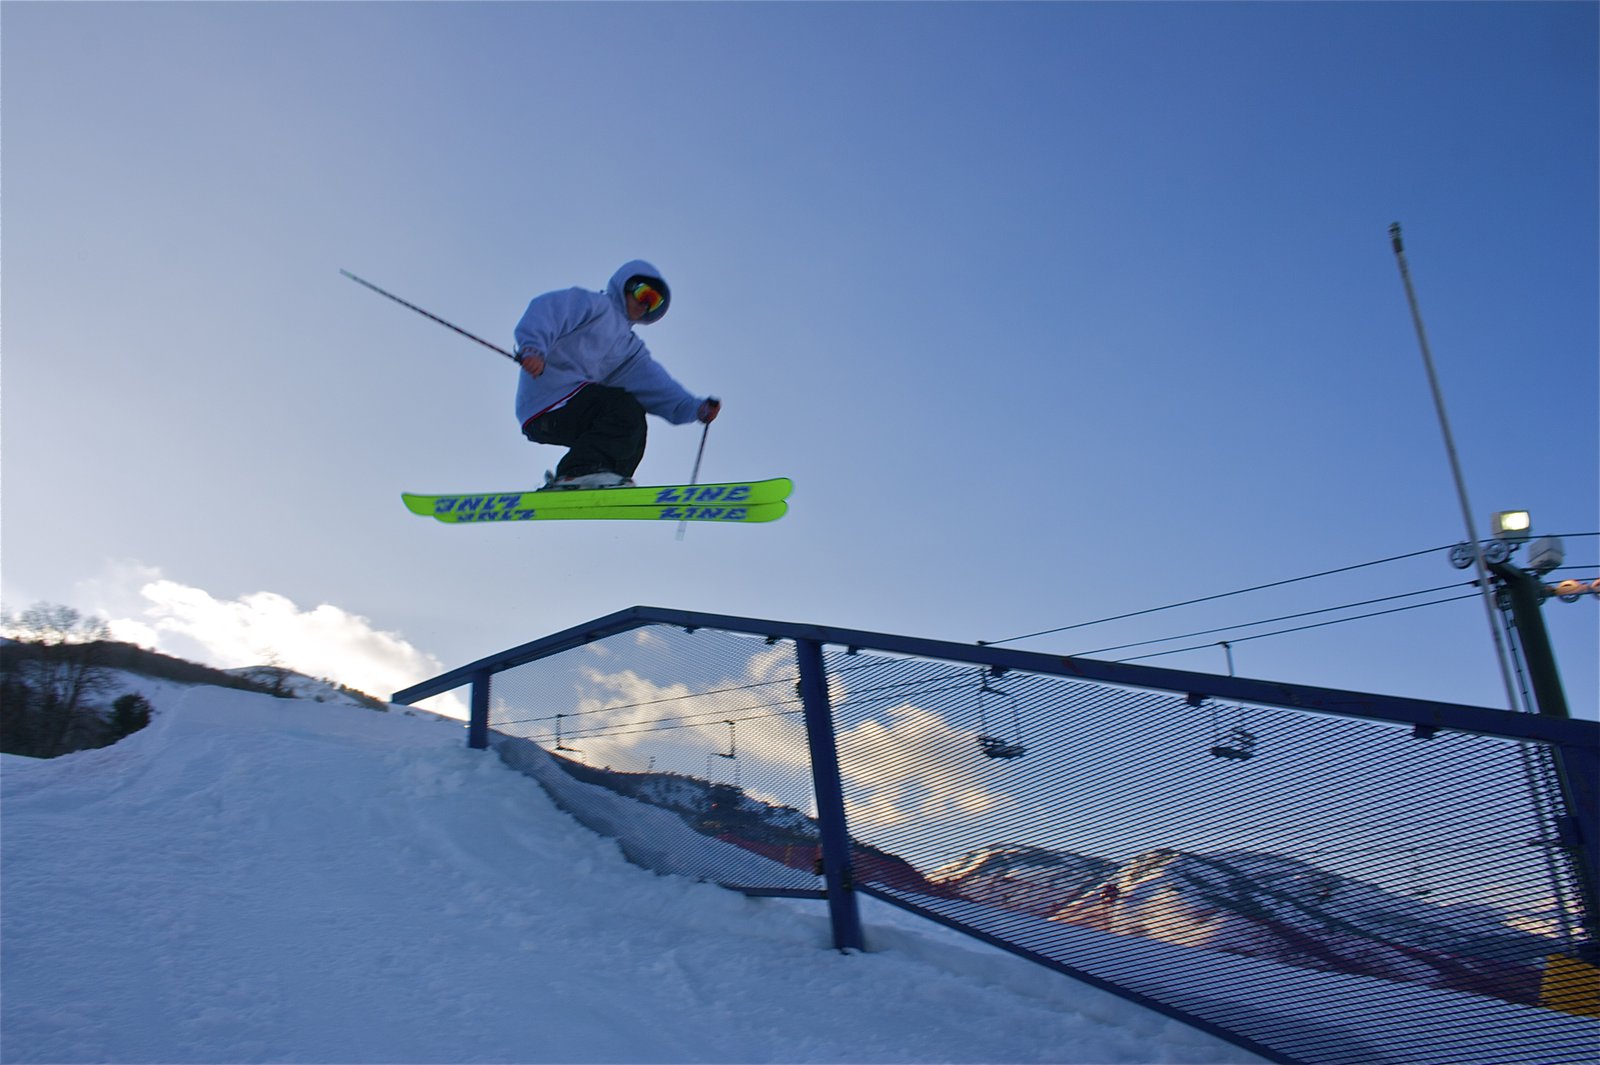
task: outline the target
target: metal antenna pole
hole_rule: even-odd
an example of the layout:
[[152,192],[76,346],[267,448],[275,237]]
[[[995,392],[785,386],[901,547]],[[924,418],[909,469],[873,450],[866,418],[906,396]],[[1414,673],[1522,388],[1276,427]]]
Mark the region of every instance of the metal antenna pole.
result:
[[1403,282],[1451,467],[1469,541],[1473,551],[1478,580],[1505,690],[1509,709],[1516,710],[1518,705],[1506,649],[1497,621],[1488,567],[1476,529],[1456,446],[1452,434],[1441,389],[1430,350],[1403,247],[1400,224],[1396,221],[1389,228],[1392,246]]
[[520,364],[518,357],[513,353],[497,346],[421,308],[416,306],[341,268],[340,274],[438,323],[479,344]]

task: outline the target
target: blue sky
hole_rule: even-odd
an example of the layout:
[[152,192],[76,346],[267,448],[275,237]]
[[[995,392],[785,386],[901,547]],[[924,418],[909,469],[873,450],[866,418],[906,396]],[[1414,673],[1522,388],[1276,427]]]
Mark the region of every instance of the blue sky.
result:
[[[101,611],[179,654],[404,659],[399,674],[453,665],[638,602],[963,640],[996,640],[1454,543],[1465,533],[1386,229],[1400,220],[1481,532],[1494,509],[1529,507],[1542,533],[1595,533],[1597,514],[1597,7],[1593,4],[11,4],[3,8],[3,604],[14,611],[41,599]],[[511,364],[339,277],[344,267],[502,345],[533,294],[603,280],[634,256],[656,261],[674,288],[673,313],[640,334],[685,386],[727,403],[708,436],[703,480],[790,475],[798,486],[782,523],[746,528],[586,525],[450,528],[407,515],[398,493],[533,486],[559,456],[517,433]],[[1234,642],[1240,674],[1504,706],[1482,605],[1468,600],[1282,636]],[[1466,579],[1438,554],[1016,645],[1070,654],[1442,586]],[[1545,607],[1572,703],[1596,716],[1597,606],[1595,599]],[[700,432],[655,422],[641,482],[687,480]],[[1107,655],[1203,645],[1150,663],[1222,672],[1221,635]],[[1566,541],[1572,564],[1600,562],[1593,535]]]

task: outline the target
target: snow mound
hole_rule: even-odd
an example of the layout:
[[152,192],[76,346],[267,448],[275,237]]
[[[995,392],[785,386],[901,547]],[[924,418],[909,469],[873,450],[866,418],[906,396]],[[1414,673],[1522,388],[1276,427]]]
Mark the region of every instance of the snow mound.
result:
[[649,874],[556,808],[537,784],[486,752],[467,750],[460,721],[212,688],[159,685],[147,693],[158,710],[152,725],[115,745],[46,761],[6,758],[0,767],[4,995],[0,1015],[8,1062],[911,1062],[1230,1062],[1255,1060],[1242,1051],[1134,1006],[880,905],[867,905],[869,954],[834,953],[821,904],[745,897],[703,883]]

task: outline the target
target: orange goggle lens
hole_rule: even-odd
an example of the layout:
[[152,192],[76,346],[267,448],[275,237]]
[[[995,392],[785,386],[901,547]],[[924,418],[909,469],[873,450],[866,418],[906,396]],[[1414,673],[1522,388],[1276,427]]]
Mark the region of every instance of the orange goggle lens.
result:
[[662,307],[665,301],[665,297],[662,293],[646,282],[639,282],[630,287],[629,294],[644,307],[646,313],[654,313]]

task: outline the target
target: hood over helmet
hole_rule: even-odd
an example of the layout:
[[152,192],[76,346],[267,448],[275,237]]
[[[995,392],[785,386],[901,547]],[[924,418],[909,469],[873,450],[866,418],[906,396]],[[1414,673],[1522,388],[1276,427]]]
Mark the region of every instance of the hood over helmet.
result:
[[670,306],[671,292],[655,265],[643,260],[633,260],[624,264],[612,275],[605,289],[606,294],[621,311],[627,309],[624,294],[628,284],[636,279],[647,281],[661,293],[664,299],[660,307],[639,319],[637,324],[648,324],[661,320]]

